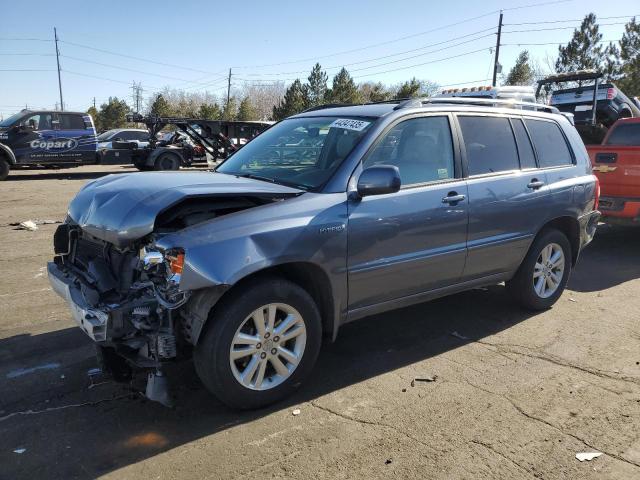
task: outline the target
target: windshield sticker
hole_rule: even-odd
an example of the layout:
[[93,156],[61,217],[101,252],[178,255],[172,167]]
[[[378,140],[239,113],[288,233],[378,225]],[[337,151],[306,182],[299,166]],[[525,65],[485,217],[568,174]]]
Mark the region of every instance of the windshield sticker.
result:
[[331,128],[338,128],[356,131],[361,131],[367,127],[371,122],[359,120],[349,119],[338,119],[328,126]]

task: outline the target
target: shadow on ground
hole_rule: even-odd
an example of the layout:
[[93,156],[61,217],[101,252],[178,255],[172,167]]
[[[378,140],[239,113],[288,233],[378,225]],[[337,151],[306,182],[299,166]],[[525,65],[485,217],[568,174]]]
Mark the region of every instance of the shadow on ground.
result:
[[[2,478],[92,478],[154,456],[162,452],[313,399],[382,374],[416,363],[509,328],[534,316],[513,306],[502,285],[485,289],[474,290],[428,303],[368,318],[342,327],[337,342],[325,345],[311,378],[294,396],[270,408],[248,412],[239,412],[228,409],[206,392],[197,378],[190,363],[184,363],[169,370],[174,382],[177,408],[169,409],[144,399],[134,390],[143,384],[121,385],[106,383],[90,389],[87,371],[95,366],[89,342],[77,328],[70,328],[37,336],[20,335],[0,341],[0,365],[36,365],[54,357],[67,359],[64,367],[12,378],[0,366],[0,411],[0,461]],[[640,232],[604,229],[583,256],[571,282],[571,289],[585,291],[610,287],[640,275],[637,245]],[[30,410],[39,411],[54,408],[43,413],[10,415],[14,412]],[[12,453],[17,448],[27,448],[23,454]]]

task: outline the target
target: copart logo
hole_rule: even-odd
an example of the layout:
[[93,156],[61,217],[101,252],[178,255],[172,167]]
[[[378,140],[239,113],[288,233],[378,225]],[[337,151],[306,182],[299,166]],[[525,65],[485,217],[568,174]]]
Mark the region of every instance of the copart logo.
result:
[[55,140],[51,140],[37,139],[30,142],[30,147],[33,149],[38,149],[57,152],[65,152],[76,148],[78,144],[77,140],[69,138],[59,138]]

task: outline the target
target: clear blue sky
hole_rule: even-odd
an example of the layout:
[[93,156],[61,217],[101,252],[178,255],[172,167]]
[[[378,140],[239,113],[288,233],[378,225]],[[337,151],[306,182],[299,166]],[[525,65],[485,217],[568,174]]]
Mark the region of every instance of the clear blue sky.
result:
[[[428,2],[424,0],[366,1],[325,0],[318,2],[299,2],[278,0],[246,2],[181,1],[126,2],[118,0],[99,4],[83,1],[58,2],[32,0],[4,2],[0,27],[0,77],[0,115],[7,116],[26,105],[39,108],[53,108],[58,99],[55,51],[53,43],[53,27],[57,26],[60,42],[63,95],[68,110],[86,110],[95,96],[98,104],[115,95],[130,100],[132,81],[141,82],[147,96],[166,85],[191,91],[206,90],[219,95],[226,89],[225,73],[233,66],[233,84],[238,87],[246,80],[266,82],[278,79],[304,78],[316,60],[327,68],[330,78],[344,64],[358,82],[369,80],[393,84],[412,77],[431,80],[443,85],[489,78],[499,9],[504,9],[504,31],[567,27],[572,28],[503,34],[501,60],[505,71],[511,67],[519,51],[525,47],[543,64],[548,54],[555,57],[558,43],[566,43],[580,21],[532,25],[507,25],[515,23],[582,19],[589,12],[596,12],[601,24],[625,22],[628,18],[600,19],[604,17],[640,15],[640,3],[636,0],[577,0],[528,8],[512,9],[520,6],[544,3],[551,0],[480,1],[458,0]],[[617,40],[622,36],[623,24],[601,26],[604,40]],[[115,55],[97,50],[102,50],[174,65],[168,66]],[[556,43],[522,47],[515,43]],[[46,71],[5,71],[18,69]],[[453,26],[447,25],[479,17]]]

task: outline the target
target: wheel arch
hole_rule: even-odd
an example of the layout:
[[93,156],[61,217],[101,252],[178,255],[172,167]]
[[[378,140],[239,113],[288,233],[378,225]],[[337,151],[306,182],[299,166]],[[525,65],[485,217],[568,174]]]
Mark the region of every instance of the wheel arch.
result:
[[300,286],[311,296],[319,310],[321,318],[323,336],[334,338],[337,331],[337,321],[331,283],[328,275],[321,267],[310,262],[299,261],[279,264],[255,271],[240,279],[232,285],[218,286],[197,291],[181,316],[188,322],[189,342],[196,345],[203,336],[206,329],[210,327],[217,308],[234,293],[240,291],[248,284],[261,278],[267,279],[274,276],[286,279]]
[[577,261],[580,249],[580,227],[579,222],[576,218],[569,216],[560,216],[562,217],[557,217],[547,222],[539,231],[536,238],[540,236],[545,231],[551,229],[556,229],[563,233],[569,241],[572,252],[572,266],[575,266]]
[[16,163],[16,158],[14,154],[11,149],[7,146],[3,144],[0,144],[0,158],[4,158],[8,161],[9,165],[15,165]]

